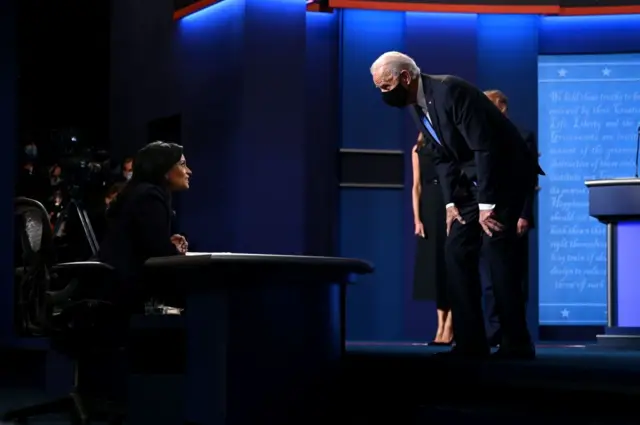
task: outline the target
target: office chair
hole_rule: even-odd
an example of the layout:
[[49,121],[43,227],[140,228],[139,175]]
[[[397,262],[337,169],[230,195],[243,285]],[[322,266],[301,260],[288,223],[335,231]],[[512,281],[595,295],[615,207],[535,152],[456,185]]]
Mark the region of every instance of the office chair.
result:
[[11,423],[26,423],[29,418],[52,414],[69,414],[72,425],[87,425],[91,419],[108,419],[110,425],[121,425],[124,420],[124,408],[103,399],[92,398],[83,393],[83,359],[93,359],[100,353],[116,351],[122,347],[125,339],[118,336],[126,333],[126,322],[121,313],[109,299],[110,277],[113,270],[109,265],[94,261],[56,264],[52,238],[52,231],[47,212],[41,203],[27,198],[15,198],[14,205],[16,243],[22,252],[16,252],[17,267],[16,272],[16,323],[18,330],[25,337],[48,337],[52,348],[69,357],[74,362],[74,383],[68,396],[51,401],[5,412],[1,420]]

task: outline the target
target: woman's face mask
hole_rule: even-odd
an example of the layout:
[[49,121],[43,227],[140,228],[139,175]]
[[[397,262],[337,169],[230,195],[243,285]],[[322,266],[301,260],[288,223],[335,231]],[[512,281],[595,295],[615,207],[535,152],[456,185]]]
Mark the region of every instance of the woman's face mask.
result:
[[129,171],[127,172],[125,172],[124,175],[127,181],[131,179],[133,174],[133,172]]
[[27,145],[25,148],[25,154],[30,157],[33,158],[37,157],[38,151],[36,146],[34,145]]

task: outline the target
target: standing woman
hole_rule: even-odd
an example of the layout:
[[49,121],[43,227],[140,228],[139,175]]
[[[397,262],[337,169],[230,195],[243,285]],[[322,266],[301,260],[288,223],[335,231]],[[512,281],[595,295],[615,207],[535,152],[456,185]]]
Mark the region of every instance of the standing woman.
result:
[[447,295],[444,247],[446,236],[446,209],[434,166],[431,157],[430,147],[426,146],[423,134],[421,132],[412,152],[413,185],[412,200],[415,228],[415,234],[418,238],[414,271],[414,299],[421,300],[435,300],[437,311],[438,327],[435,337],[429,345],[451,345],[453,341],[452,317]]

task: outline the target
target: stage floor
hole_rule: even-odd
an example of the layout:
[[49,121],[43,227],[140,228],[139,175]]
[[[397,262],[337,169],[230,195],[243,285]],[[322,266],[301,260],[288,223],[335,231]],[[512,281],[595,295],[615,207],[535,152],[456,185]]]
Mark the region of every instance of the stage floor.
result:
[[553,415],[553,411],[578,412],[589,417],[605,417],[613,421],[612,414],[624,419],[629,408],[636,410],[640,399],[640,352],[604,350],[591,344],[542,344],[537,346],[537,359],[532,361],[496,360],[474,361],[434,357],[433,354],[449,348],[432,347],[419,343],[349,342],[347,350],[347,373],[355,391],[364,391],[380,403],[391,400],[396,404],[404,404],[403,400],[415,405],[434,406],[453,404],[457,406],[497,409],[517,408],[519,412]]
[[[465,425],[487,423],[495,425],[625,425],[637,423],[637,407],[640,403],[640,352],[605,351],[589,344],[558,344],[538,346],[538,359],[533,361],[500,361],[468,362],[437,359],[431,354],[448,349],[430,347],[420,343],[388,343],[350,342],[341,383],[330,391],[336,395],[336,405],[326,406],[325,416],[308,418],[307,425],[334,423],[340,421],[350,425]],[[39,392],[8,388],[0,391],[0,411],[37,401],[45,396]],[[145,391],[149,388],[181,388],[182,376],[173,376],[143,377],[135,380],[135,391]],[[34,422],[45,425],[62,425],[66,420],[54,417]],[[166,404],[182,405],[168,392]],[[330,416],[335,422],[323,419]]]

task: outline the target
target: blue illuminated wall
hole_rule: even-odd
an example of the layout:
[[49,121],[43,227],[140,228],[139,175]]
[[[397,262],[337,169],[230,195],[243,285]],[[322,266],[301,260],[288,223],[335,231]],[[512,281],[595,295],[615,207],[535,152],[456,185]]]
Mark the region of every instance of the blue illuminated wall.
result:
[[[361,284],[349,288],[347,300],[347,338],[354,340],[402,340],[404,335],[404,293],[401,288],[406,277],[404,241],[408,230],[404,218],[407,199],[404,192],[396,190],[347,188],[340,191],[340,255],[365,258],[376,263],[376,274],[364,277]],[[341,76],[342,148],[400,149],[406,144],[404,115],[383,105],[370,80],[369,67],[382,50],[404,50],[405,14],[399,12],[357,11],[345,10],[342,16],[342,57]]]
[[307,17],[304,2],[285,0],[226,0],[176,22],[171,17],[171,0],[142,0],[135,2],[116,0],[114,7],[112,66],[112,140],[120,151],[133,151],[146,141],[146,124],[153,119],[179,113],[182,118],[182,138],[188,162],[194,173],[191,191],[182,195],[178,215],[180,230],[188,234],[194,250],[220,251],[328,254],[333,248],[336,196],[335,181],[322,175],[335,175],[338,115],[323,116],[321,111],[337,109],[338,23],[335,13]]
[[[379,149],[402,149],[408,152],[415,141],[415,130],[412,123],[398,112],[384,107],[370,80],[368,69],[377,56],[387,50],[400,50],[414,56],[425,73],[446,73],[459,75],[475,83],[482,89],[500,89],[508,95],[512,120],[523,129],[534,131],[538,129],[538,108],[537,62],[539,54],[612,53],[640,50],[640,16],[546,17],[523,15],[463,15],[410,13],[349,10],[343,12],[342,33],[342,146]],[[379,268],[375,275],[367,278],[369,284],[352,288],[349,293],[348,334],[351,339],[368,340],[426,340],[432,338],[435,321],[435,306],[429,302],[419,302],[411,299],[414,244],[410,203],[409,161],[404,191],[394,192],[383,190],[343,190],[341,196],[341,253],[372,259]],[[530,233],[530,285],[528,319],[533,334],[537,335],[538,313],[538,256],[546,255],[547,249],[543,246],[538,247],[538,235],[547,217],[539,215],[540,227]],[[543,196],[549,183],[542,177],[540,184]],[[541,149],[543,161],[552,155]]]
[[340,22],[338,13],[306,13],[306,65],[305,69],[306,89],[306,130],[305,134],[307,171],[306,176],[305,201],[307,206],[305,230],[305,244],[307,253],[317,255],[335,254],[337,249],[338,227],[338,193],[336,189],[337,161],[336,149],[340,138],[339,92],[339,26]]

